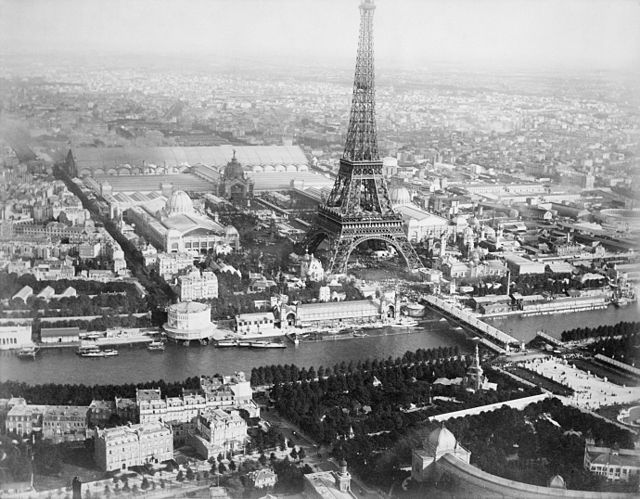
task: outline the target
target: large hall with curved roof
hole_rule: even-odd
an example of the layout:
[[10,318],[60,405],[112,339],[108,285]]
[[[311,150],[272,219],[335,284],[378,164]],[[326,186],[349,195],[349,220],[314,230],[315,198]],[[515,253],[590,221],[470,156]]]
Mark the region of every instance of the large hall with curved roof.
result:
[[254,178],[254,192],[290,189],[294,182],[298,185],[321,187],[334,183],[331,179],[323,175],[310,171],[307,157],[299,146],[239,146],[224,145],[201,147],[80,147],[70,149],[66,161],[66,169],[70,175],[82,178],[94,188],[107,181],[112,192],[161,192],[163,184],[171,184],[173,188],[191,192],[215,191],[226,166],[236,157],[248,178]]

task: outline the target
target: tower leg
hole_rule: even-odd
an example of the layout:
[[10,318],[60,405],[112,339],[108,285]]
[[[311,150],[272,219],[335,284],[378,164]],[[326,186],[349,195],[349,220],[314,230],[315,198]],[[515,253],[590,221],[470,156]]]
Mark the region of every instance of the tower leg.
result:
[[410,271],[416,271],[423,266],[415,250],[402,230],[400,229],[391,233],[371,234],[363,236],[354,236],[342,233],[333,238],[330,251],[331,257],[327,271],[329,274],[336,273],[346,273],[349,257],[353,250],[363,242],[369,240],[381,240],[394,247],[406,262],[407,266]]

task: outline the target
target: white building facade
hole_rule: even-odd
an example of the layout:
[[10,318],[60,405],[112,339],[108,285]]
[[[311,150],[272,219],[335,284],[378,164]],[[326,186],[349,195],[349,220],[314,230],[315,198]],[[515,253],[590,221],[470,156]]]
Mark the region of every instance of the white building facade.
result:
[[169,307],[167,323],[163,326],[166,333],[169,338],[176,341],[197,341],[209,339],[212,335],[215,328],[211,321],[211,310],[209,305],[197,302],[193,302],[188,301],[174,304]]
[[205,299],[212,299],[218,297],[218,280],[216,276],[213,272],[207,271],[201,273],[199,270],[195,270],[185,275],[178,277],[177,293],[181,301],[187,301]]
[[162,423],[155,422],[104,429],[97,429],[94,438],[94,457],[96,463],[102,471],[125,470],[132,466],[139,466],[149,463],[159,463],[173,458],[173,433],[170,427]]
[[26,325],[6,326],[0,326],[0,350],[20,349],[25,347],[34,346],[31,338],[32,328],[30,324]]

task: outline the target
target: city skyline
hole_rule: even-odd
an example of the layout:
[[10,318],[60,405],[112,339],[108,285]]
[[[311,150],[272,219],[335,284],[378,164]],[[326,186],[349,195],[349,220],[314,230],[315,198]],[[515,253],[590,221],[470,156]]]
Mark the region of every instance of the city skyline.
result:
[[[119,0],[110,2],[67,0],[57,2],[1,0],[0,42],[4,55],[50,53],[86,55],[136,55],[196,58],[203,56],[234,60],[249,59],[292,62],[349,64],[356,45],[357,1],[347,2],[332,0],[324,2],[280,0],[262,1],[257,0],[204,2],[199,0],[186,4],[177,0],[123,2]],[[381,0],[377,2],[376,53],[380,65],[405,67],[438,64],[473,67],[526,67],[543,70],[559,68],[634,71],[640,66],[640,33],[636,28],[640,19],[640,3],[634,0],[590,1],[567,0],[562,2],[521,0],[515,2],[488,0],[480,3],[463,0],[448,2],[441,0],[392,2]]]

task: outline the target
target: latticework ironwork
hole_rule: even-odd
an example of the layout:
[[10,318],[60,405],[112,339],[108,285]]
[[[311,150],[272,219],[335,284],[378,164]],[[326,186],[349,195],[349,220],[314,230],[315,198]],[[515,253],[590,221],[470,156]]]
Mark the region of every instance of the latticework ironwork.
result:
[[302,244],[303,248],[314,251],[326,237],[330,242],[330,258],[328,268],[329,273],[345,273],[350,253],[362,242],[373,239],[383,241],[392,246],[402,255],[411,271],[422,265],[403,230],[401,217],[393,210],[378,153],[375,114],[375,96],[373,50],[373,17],[375,5],[373,0],[363,0],[360,6],[361,19],[351,111],[344,152],[336,181],[326,202],[320,206],[315,222]]
[[361,15],[357,56],[354,80],[351,111],[343,158],[353,161],[370,161],[379,159],[378,152],[375,113],[375,93],[373,43],[373,18],[375,7],[373,0],[364,0],[360,6]]

